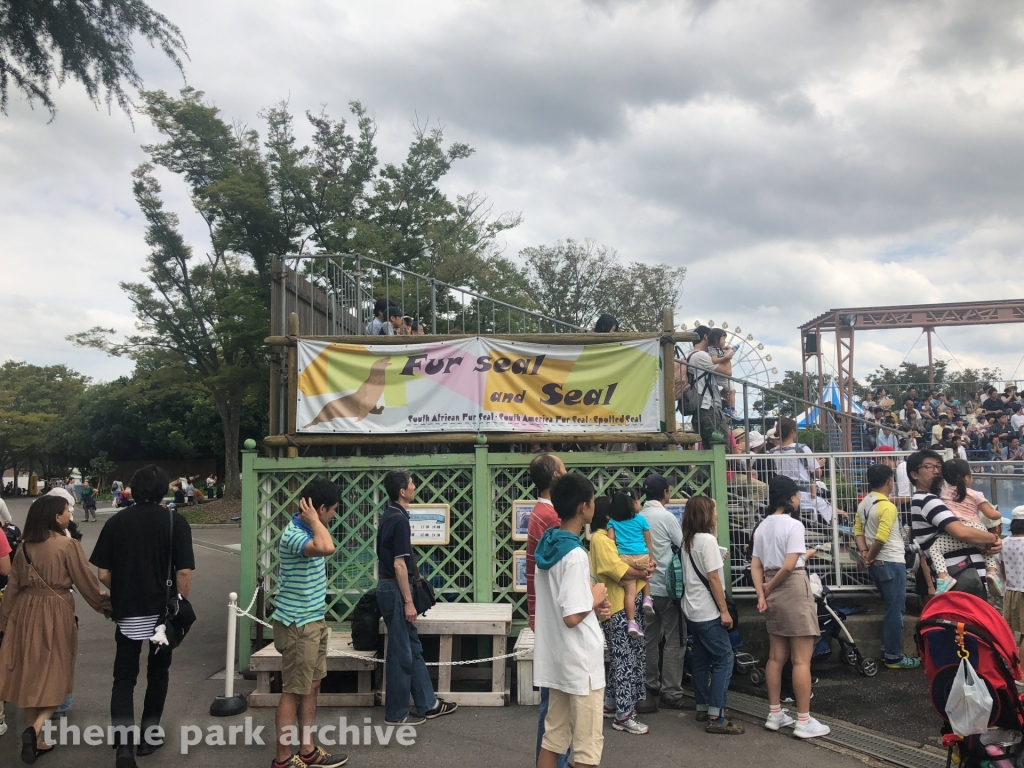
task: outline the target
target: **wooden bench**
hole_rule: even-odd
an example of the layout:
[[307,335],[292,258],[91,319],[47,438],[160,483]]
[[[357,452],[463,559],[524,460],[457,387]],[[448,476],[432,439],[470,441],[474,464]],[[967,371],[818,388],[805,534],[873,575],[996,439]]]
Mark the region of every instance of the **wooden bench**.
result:
[[[524,627],[517,638],[514,649],[518,655],[516,659],[517,665],[517,702],[521,705],[536,706],[540,704],[540,690],[533,685],[533,669],[535,634],[529,627]],[[605,637],[602,631],[602,642],[604,650],[605,662],[610,661]]]
[[[358,651],[352,648],[351,634],[332,631],[329,636],[327,660],[327,671],[357,671],[357,693],[318,693],[317,706],[369,707],[375,705],[372,678],[374,669],[378,664],[375,651]],[[255,691],[249,695],[248,700],[252,707],[276,707],[281,694],[271,692],[271,673],[282,671],[282,656],[271,644],[251,655],[250,668],[257,675],[257,686]],[[363,658],[352,658],[341,653],[354,654]]]
[[522,705],[538,706],[540,702],[540,691],[533,686],[533,657],[535,638],[533,630],[526,627],[521,630],[513,649],[519,654],[516,659],[517,663],[517,704]]
[[[453,655],[453,637],[469,635],[492,637],[492,657],[506,654],[506,642],[512,626],[512,606],[507,604],[439,603],[417,619],[415,625],[420,636],[440,635],[439,662],[451,662]],[[450,690],[453,677],[463,677],[457,673],[463,667],[439,666],[436,692],[439,697],[463,706],[506,706],[509,702],[510,694],[505,675],[506,659],[490,662],[492,667],[490,671],[491,688],[489,692],[463,692]],[[382,618],[380,630],[386,634],[387,628]],[[385,695],[385,685],[381,684],[381,702]],[[474,677],[471,673],[464,677]]]

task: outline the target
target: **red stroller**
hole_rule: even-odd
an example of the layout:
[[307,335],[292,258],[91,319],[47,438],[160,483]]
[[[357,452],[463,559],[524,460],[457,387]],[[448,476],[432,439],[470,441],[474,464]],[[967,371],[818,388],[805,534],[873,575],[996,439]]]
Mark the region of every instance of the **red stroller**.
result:
[[[985,760],[996,766],[1024,764],[1024,749],[1021,745],[1021,734],[1024,729],[1024,707],[1015,682],[1023,677],[1014,636],[1002,616],[986,602],[970,594],[959,592],[945,592],[929,601],[916,628],[915,639],[929,681],[932,706],[943,721],[943,745],[949,749],[947,767],[956,749],[961,768],[973,768]],[[962,738],[953,733],[946,714],[946,703],[964,653],[979,678],[984,680],[993,700],[988,728],[1001,730]]]

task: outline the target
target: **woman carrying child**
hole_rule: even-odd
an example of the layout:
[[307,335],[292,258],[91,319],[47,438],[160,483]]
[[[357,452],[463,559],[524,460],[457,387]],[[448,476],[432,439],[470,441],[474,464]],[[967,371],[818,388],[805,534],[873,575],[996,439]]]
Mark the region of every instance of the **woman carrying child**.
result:
[[[1001,529],[1001,514],[988,501],[983,494],[970,488],[973,481],[970,465],[962,459],[957,458],[944,461],[941,473],[946,484],[940,495],[943,502],[959,521],[970,527],[983,530]],[[935,590],[937,595],[949,590],[956,582],[948,573],[944,555],[965,548],[964,542],[946,533],[939,533],[929,549],[936,573]],[[1003,594],[1003,585],[998,573],[998,559],[993,555],[985,555],[986,579],[996,593]]]
[[[636,587],[643,589],[655,569],[652,561],[644,571],[624,563],[607,529],[611,507],[629,503],[632,497],[620,492],[611,499],[604,497],[596,499],[594,515],[591,524],[590,560],[592,576],[606,587],[612,617],[602,623],[610,658],[610,676],[607,688],[604,709],[605,717],[613,717],[612,728],[639,736],[648,733],[649,728],[635,719],[636,704],[646,698],[645,672],[646,668],[646,650],[643,635],[636,636],[627,631],[631,621],[626,618],[625,584],[633,583],[633,612],[641,612],[641,602]],[[609,700],[610,694],[614,694],[614,702]]]
[[[639,494],[629,490],[615,493],[612,497],[607,528],[608,536],[615,545],[622,562],[640,572],[653,571],[655,565],[650,555],[652,544],[649,524],[646,518],[639,514],[640,507]],[[631,579],[624,582],[625,595],[624,599],[629,635],[633,638],[644,638],[643,629],[636,620],[637,580]],[[642,587],[642,608],[645,615],[653,618],[654,608],[648,583]]]

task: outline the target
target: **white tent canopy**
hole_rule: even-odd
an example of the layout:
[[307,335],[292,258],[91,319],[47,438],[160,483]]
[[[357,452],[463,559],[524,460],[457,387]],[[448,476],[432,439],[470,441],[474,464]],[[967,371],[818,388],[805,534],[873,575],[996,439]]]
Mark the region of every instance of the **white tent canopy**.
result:
[[[822,401],[829,405],[837,411],[842,411],[842,401],[840,392],[835,382],[830,382],[826,387],[823,393]],[[819,420],[819,408],[815,406],[808,409],[804,412],[796,417],[797,428],[805,428],[817,425]],[[856,402],[852,402],[852,411],[855,415],[863,416],[864,412],[864,408]]]

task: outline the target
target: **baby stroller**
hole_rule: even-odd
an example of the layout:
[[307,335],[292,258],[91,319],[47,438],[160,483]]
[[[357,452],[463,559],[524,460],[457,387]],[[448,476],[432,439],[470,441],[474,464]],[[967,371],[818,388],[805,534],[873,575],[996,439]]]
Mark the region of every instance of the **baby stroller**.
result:
[[[985,760],[995,766],[1024,764],[1024,750],[1020,748],[1021,734],[1024,729],[1024,708],[1016,684],[1023,676],[1012,632],[998,612],[983,600],[964,592],[946,592],[929,601],[916,627],[915,638],[919,654],[924,662],[924,671],[930,682],[930,700],[942,722],[943,745],[949,749],[948,764],[956,752],[961,768],[976,768]],[[961,737],[954,733],[946,713],[946,707],[962,657],[967,659],[978,678],[984,681],[993,701],[988,725],[991,730],[986,733]]]
[[817,574],[812,574],[810,578],[812,591],[816,604],[820,638],[814,649],[812,661],[821,661],[831,657],[833,640],[838,641],[840,648],[840,658],[843,663],[853,666],[864,676],[871,677],[877,675],[878,665],[874,659],[863,657],[843,620],[849,614],[842,608],[832,604],[832,594],[828,587],[822,584]]
[[[762,683],[765,679],[765,670],[758,659],[748,652],[741,650],[743,646],[742,637],[738,627],[738,621],[735,621],[739,613],[731,610],[734,620],[734,627],[728,632],[733,652],[734,665],[733,678],[739,675],[748,675],[751,683],[755,685]],[[686,644],[684,659],[684,671],[686,675],[690,675],[692,654],[693,650],[692,637],[688,636]]]

